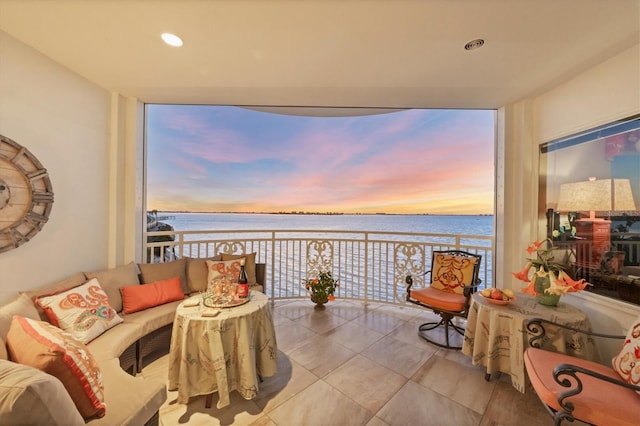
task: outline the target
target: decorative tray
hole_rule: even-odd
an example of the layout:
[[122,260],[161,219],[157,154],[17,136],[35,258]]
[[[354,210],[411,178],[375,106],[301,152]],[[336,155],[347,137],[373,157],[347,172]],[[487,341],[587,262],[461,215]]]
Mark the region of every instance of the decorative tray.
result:
[[500,305],[505,305],[511,302],[517,300],[515,299],[517,298],[513,297],[509,300],[503,300],[493,299],[489,297],[485,297],[483,296],[484,299],[490,303]]
[[229,300],[225,298],[217,298],[213,296],[205,296],[203,299],[203,303],[205,307],[216,308],[228,308],[242,305],[250,301],[250,297]]

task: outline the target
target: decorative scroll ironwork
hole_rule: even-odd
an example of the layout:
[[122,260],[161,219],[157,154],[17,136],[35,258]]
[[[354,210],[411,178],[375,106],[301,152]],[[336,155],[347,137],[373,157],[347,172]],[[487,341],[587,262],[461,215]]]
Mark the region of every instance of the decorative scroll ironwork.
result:
[[412,243],[397,243],[394,248],[394,299],[399,302],[406,301],[406,284],[405,280],[407,275],[415,275],[418,280],[422,279],[423,274],[426,268],[425,261],[425,249],[423,245]]
[[334,249],[333,242],[328,240],[310,240],[307,244],[307,275],[312,276],[318,275],[321,272],[332,272],[333,266]]
[[246,254],[245,247],[245,243],[237,241],[226,241],[224,242],[220,242],[216,243],[215,248],[215,253],[236,254]]

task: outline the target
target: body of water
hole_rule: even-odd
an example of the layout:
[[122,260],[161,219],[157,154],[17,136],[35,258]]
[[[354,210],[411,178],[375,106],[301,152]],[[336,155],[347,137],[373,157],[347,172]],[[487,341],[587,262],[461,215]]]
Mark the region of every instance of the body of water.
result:
[[[267,270],[267,282],[274,283],[276,297],[300,297],[305,290],[298,284],[306,275],[304,256],[299,256],[306,251],[304,239],[310,237],[301,231],[315,231],[314,239],[328,232],[327,239],[332,231],[378,232],[382,233],[391,232],[418,234],[442,234],[443,236],[426,237],[401,235],[385,237],[387,241],[397,240],[402,241],[429,241],[434,244],[451,245],[455,235],[492,237],[493,233],[493,216],[479,215],[468,216],[462,215],[346,215],[272,214],[199,213],[180,213],[158,212],[158,220],[173,227],[175,231],[203,231],[186,237],[186,241],[206,239],[206,231],[293,231],[285,237],[285,244],[275,244],[277,262]],[[345,286],[340,288],[340,293],[343,297],[362,298],[365,290],[361,284],[366,281],[363,264],[370,264],[368,293],[377,301],[391,301],[394,295],[394,279],[386,262],[393,262],[393,246],[375,242],[369,247],[374,250],[367,255],[363,252],[363,245],[355,240],[362,241],[362,236],[353,236],[354,243],[345,235],[336,245],[335,265]],[[484,286],[491,284],[491,254],[489,241],[467,237],[462,244],[488,248],[480,271]],[[201,247],[199,257],[206,257],[212,253]],[[297,230],[302,232],[297,236]]]
[[264,214],[219,213],[172,213],[160,212],[159,217],[170,217],[160,221],[170,225],[177,231],[257,230],[315,230],[398,232],[474,235],[493,236],[493,216],[479,215],[365,215],[346,215]]

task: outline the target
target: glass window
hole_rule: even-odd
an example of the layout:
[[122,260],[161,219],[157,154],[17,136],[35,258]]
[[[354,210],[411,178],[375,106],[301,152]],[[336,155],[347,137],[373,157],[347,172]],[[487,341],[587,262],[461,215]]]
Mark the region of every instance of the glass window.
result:
[[556,248],[556,260],[566,264],[568,270],[577,278],[586,278],[592,285],[587,289],[595,293],[640,305],[640,116],[636,116],[543,144],[540,150],[540,215],[546,226],[547,237],[552,239]]

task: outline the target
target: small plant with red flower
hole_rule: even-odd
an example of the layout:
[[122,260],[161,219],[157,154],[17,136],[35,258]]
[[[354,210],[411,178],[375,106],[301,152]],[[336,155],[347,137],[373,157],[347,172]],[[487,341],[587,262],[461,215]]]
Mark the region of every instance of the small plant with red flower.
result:
[[306,290],[310,293],[313,300],[320,301],[331,301],[335,300],[334,293],[339,285],[338,280],[333,277],[331,272],[319,272],[318,276],[316,277],[303,280],[303,284]]

